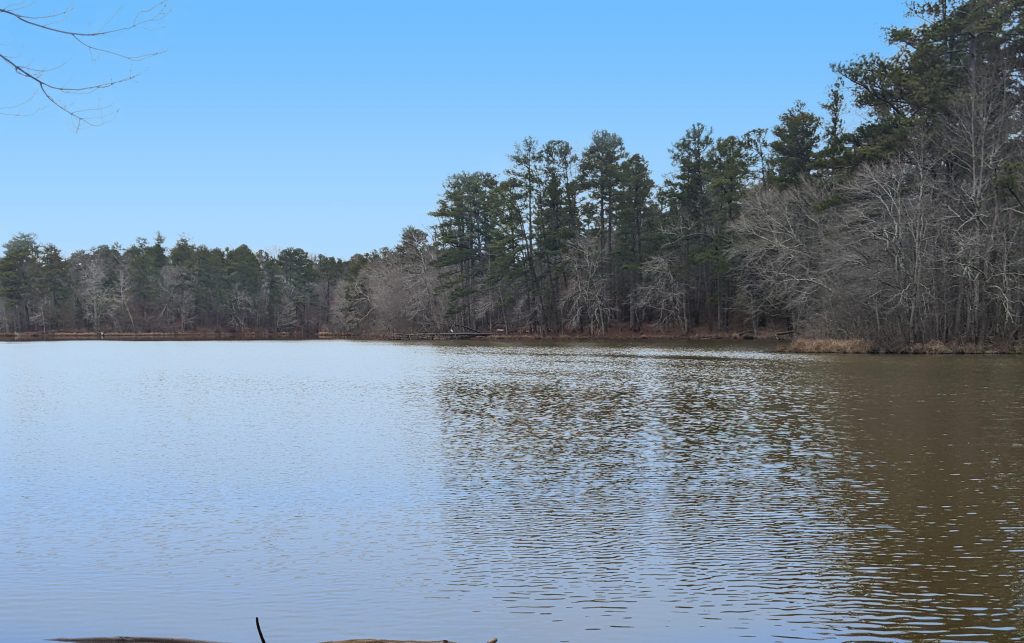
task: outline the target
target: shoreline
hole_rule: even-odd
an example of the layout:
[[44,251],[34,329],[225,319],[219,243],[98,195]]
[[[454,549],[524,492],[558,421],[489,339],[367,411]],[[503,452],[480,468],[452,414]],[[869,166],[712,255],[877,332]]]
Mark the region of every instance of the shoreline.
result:
[[927,342],[913,343],[897,347],[887,347],[862,339],[811,338],[797,337],[779,347],[779,352],[799,354],[875,354],[898,355],[1017,355],[1024,354],[1024,342],[1020,341],[1015,343],[1006,341],[987,343],[931,340]]
[[93,341],[260,341],[276,340],[301,341],[326,340],[441,342],[458,342],[478,344],[513,342],[592,342],[603,343],[626,342],[706,342],[715,341],[748,342],[759,345],[772,341],[776,352],[799,354],[876,354],[901,355],[1024,355],[1024,341],[1013,343],[1008,342],[984,343],[930,341],[925,343],[916,343],[897,348],[885,348],[864,339],[846,339],[791,337],[787,332],[766,331],[760,334],[727,332],[699,331],[684,334],[654,331],[626,331],[614,329],[606,334],[562,333],[558,334],[498,333],[467,337],[456,334],[448,338],[445,333],[433,333],[430,338],[418,337],[416,333],[383,333],[361,334],[322,332],[312,335],[289,332],[243,331],[172,331],[150,332],[36,331],[17,333],[0,333],[0,342]]
[[767,331],[756,336],[749,333],[698,331],[688,333],[664,332],[654,329],[639,331],[626,331],[614,328],[601,335],[578,333],[539,334],[535,333],[483,333],[476,335],[456,332],[451,334],[442,332],[424,333],[348,333],[322,331],[314,334],[305,334],[296,332],[242,331],[216,331],[202,330],[135,332],[113,331],[31,331],[15,333],[0,333],[0,341],[13,342],[91,340],[122,341],[192,341],[329,340],[342,339],[372,341],[452,341],[475,342],[502,341],[718,341],[778,341],[774,331]]

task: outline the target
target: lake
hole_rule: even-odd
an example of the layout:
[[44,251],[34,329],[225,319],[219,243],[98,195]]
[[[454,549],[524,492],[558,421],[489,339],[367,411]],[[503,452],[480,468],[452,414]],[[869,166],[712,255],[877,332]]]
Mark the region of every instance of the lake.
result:
[[535,642],[810,640],[1024,640],[1024,358],[1017,356],[815,356],[776,354],[752,343],[526,343],[520,344],[347,342],[102,342],[0,343],[0,640],[25,643],[61,636],[153,635],[242,642],[258,640],[252,618],[259,615],[268,643],[307,642],[367,636]]

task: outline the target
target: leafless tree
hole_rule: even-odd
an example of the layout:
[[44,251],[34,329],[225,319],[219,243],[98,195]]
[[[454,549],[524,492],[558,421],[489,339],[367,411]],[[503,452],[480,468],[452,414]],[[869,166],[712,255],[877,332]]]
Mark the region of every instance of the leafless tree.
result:
[[569,281],[562,298],[563,318],[570,327],[579,330],[587,329],[590,333],[603,333],[617,310],[609,294],[608,277],[604,269],[605,261],[604,249],[596,239],[581,238],[571,242],[567,265]]
[[834,284],[831,273],[836,267],[825,261],[829,238],[835,231],[823,215],[819,205],[826,199],[825,189],[819,184],[810,182],[784,191],[773,188],[755,189],[748,197],[741,215],[731,226],[735,239],[730,255],[737,263],[741,279],[757,285],[757,294],[750,294],[760,308],[791,317],[798,324],[824,312],[821,303],[830,297]]
[[353,282],[349,283],[343,311],[335,311],[335,317],[344,329],[377,333],[389,333],[412,330],[436,331],[444,326],[446,302],[440,287],[440,272],[436,265],[436,246],[430,243],[425,232],[414,228],[407,228],[403,233],[402,241],[394,248],[386,248],[371,254]]
[[195,273],[184,266],[172,265],[166,265],[161,270],[161,287],[164,301],[176,326],[179,330],[184,331],[192,326],[196,318],[195,299],[194,293],[197,280]]
[[685,283],[677,276],[678,270],[674,269],[670,257],[663,255],[657,255],[645,261],[642,267],[642,280],[630,297],[633,305],[638,311],[652,314],[657,324],[663,327],[675,327],[685,332],[689,330],[689,321],[687,307],[688,290]]
[[98,329],[104,321],[112,320],[115,316],[118,308],[117,297],[108,284],[108,278],[107,269],[102,258],[93,253],[77,252],[70,259],[72,281],[75,289],[79,295],[85,320],[93,330]]

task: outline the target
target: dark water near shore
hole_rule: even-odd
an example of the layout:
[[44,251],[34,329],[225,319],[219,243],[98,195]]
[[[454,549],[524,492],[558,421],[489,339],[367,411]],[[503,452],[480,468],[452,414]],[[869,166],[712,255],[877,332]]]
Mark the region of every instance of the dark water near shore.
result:
[[0,344],[0,641],[32,642],[58,636],[147,634],[233,641],[257,641],[251,617],[259,615],[270,643],[372,636],[537,642],[805,640],[1024,640],[1024,358],[1009,356],[811,356],[770,354],[742,345],[691,344],[429,345],[322,341],[318,342],[129,343],[87,342]]

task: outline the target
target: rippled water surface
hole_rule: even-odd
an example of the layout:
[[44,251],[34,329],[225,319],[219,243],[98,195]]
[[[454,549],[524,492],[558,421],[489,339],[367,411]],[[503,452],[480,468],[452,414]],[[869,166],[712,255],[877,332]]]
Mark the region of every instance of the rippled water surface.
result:
[[805,640],[1024,640],[1024,359],[1017,357],[800,356],[771,354],[746,345],[685,344],[433,345],[317,341],[313,342],[0,344],[0,641],[34,642],[57,636],[161,635],[239,642],[256,640],[251,617],[259,615],[270,643],[305,642],[365,636],[534,642]]

